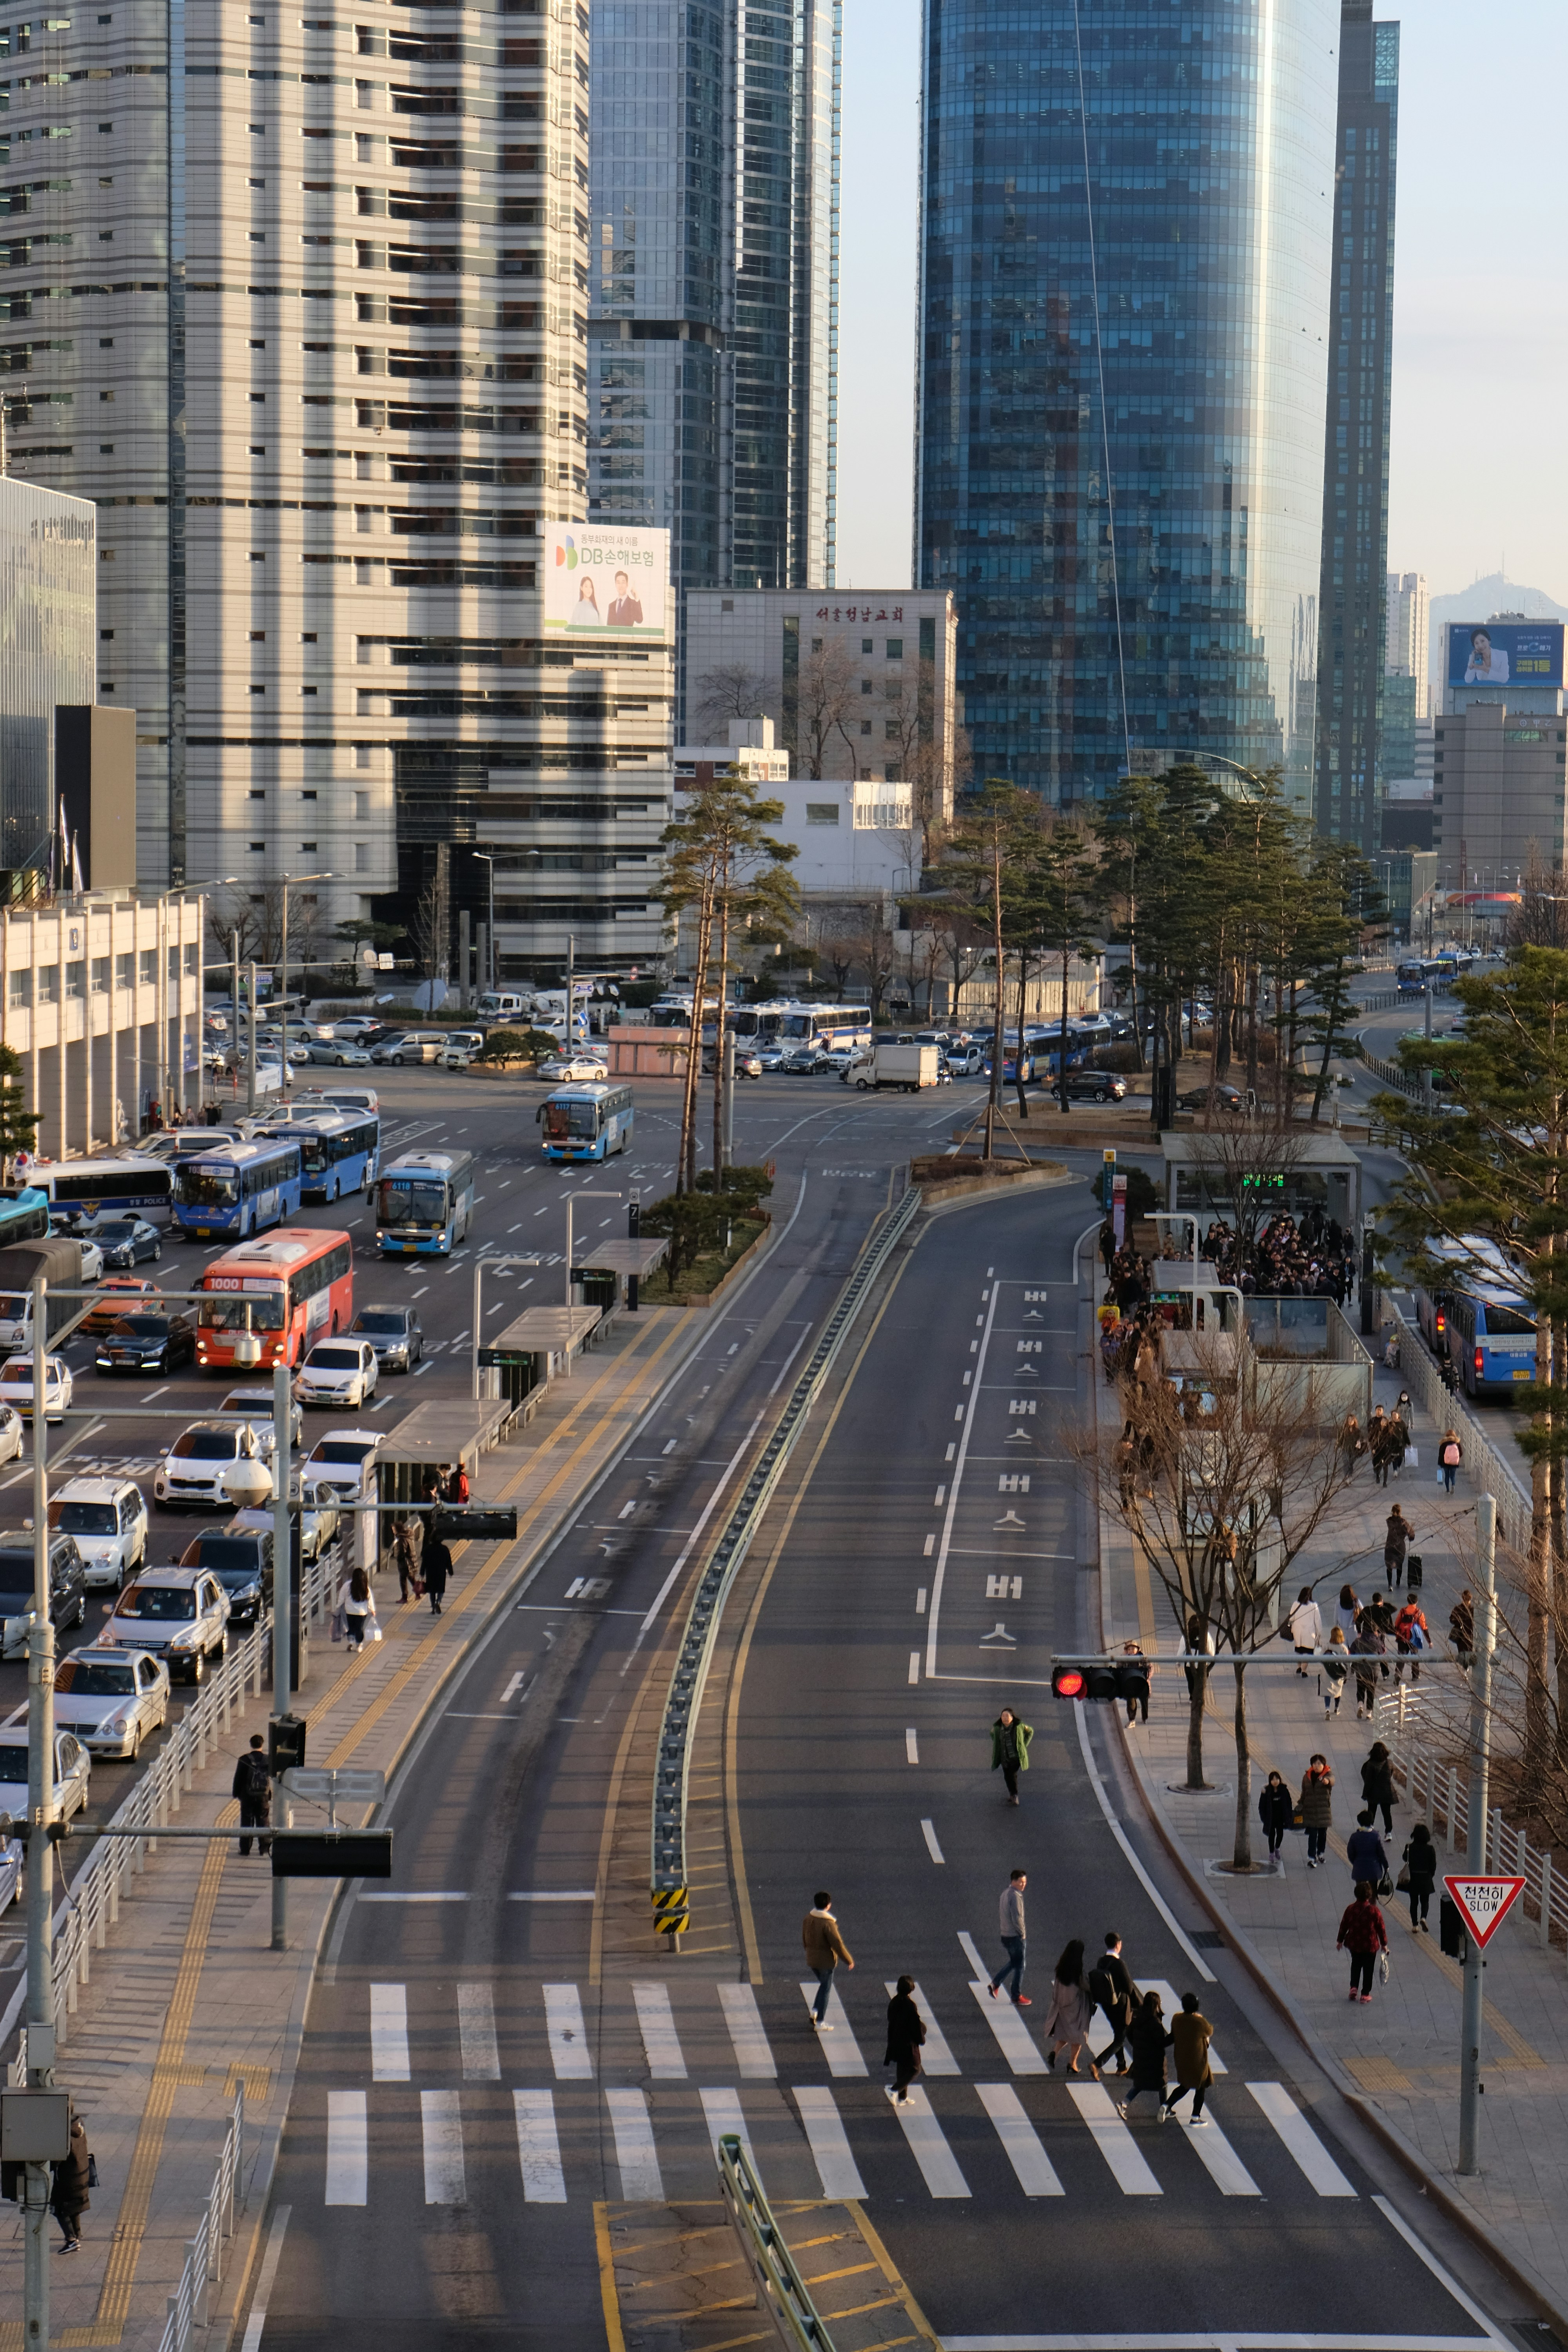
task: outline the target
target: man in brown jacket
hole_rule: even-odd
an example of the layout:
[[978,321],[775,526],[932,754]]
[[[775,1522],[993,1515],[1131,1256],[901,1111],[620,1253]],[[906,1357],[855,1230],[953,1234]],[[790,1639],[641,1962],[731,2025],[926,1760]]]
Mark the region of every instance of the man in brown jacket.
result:
[[814,1896],[814,1906],[804,1917],[802,1934],[807,1965],[817,1979],[818,1990],[812,2012],[815,2029],[821,2033],[834,2029],[825,2021],[832,1977],[839,1959],[852,1971],[856,1964],[845,1943],[831,1907],[833,1898],[827,1890],[818,1890]]

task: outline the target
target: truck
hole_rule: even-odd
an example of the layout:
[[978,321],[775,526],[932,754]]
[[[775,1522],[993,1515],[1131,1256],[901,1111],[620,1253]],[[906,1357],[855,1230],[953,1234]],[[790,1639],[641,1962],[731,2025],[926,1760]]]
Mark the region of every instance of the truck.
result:
[[57,1329],[83,1309],[84,1299],[61,1296],[61,1291],[81,1289],[81,1249],[78,1240],[57,1235],[34,1241],[17,1243],[0,1249],[0,1353],[14,1353],[31,1349],[33,1342],[31,1284],[42,1275],[50,1286],[47,1302],[47,1338],[52,1340]]
[[869,1063],[859,1063],[845,1073],[859,1091],[889,1089],[917,1091],[941,1084],[942,1076],[942,1055],[938,1045],[914,1043],[876,1043]]

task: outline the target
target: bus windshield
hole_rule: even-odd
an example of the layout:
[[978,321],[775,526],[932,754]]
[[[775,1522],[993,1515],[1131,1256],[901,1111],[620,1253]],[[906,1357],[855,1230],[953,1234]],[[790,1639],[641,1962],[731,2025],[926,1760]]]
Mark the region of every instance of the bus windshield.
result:
[[426,1179],[383,1179],[378,1188],[377,1222],[385,1227],[402,1224],[438,1225],[444,1223],[447,1214],[447,1187],[444,1181]]
[[284,1293],[279,1289],[247,1290],[243,1296],[235,1292],[205,1293],[199,1306],[199,1323],[209,1329],[273,1331],[284,1328]]
[[176,1199],[189,1206],[223,1207],[235,1205],[239,1196],[239,1179],[236,1171],[184,1166],[176,1170]]
[[542,1107],[545,1137],[553,1139],[563,1139],[568,1137],[592,1139],[597,1135],[599,1125],[599,1109],[596,1103],[588,1099],[552,1098]]

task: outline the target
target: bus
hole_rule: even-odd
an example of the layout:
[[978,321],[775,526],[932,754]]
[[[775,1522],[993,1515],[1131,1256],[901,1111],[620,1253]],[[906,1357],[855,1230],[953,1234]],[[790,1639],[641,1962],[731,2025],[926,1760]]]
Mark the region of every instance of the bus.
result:
[[1405,960],[1397,965],[1395,973],[1397,992],[1403,994],[1423,994],[1447,987],[1458,975],[1458,961],[1455,953],[1447,952],[1423,959]]
[[384,1171],[374,1192],[378,1244],[385,1255],[447,1254],[468,1233],[474,1208],[474,1162],[468,1152],[416,1150],[398,1157]]
[[542,1151],[548,1160],[604,1160],[616,1152],[625,1153],[633,1137],[635,1116],[631,1087],[620,1083],[584,1082],[561,1086],[539,1105],[536,1115],[543,1129]]
[[182,1232],[205,1239],[230,1233],[244,1237],[298,1214],[301,1198],[301,1156],[299,1142],[263,1139],[184,1157],[174,1166],[174,1221]]
[[260,1132],[269,1137],[297,1142],[301,1150],[301,1196],[334,1203],[344,1194],[363,1192],[376,1178],[380,1144],[379,1118],[373,1114],[326,1110],[316,1112],[296,1108],[288,1120],[269,1122]]
[[[351,1329],[354,1316],[353,1247],[347,1232],[287,1226],[263,1241],[244,1244],[217,1256],[202,1272],[197,1315],[197,1360],[199,1367],[226,1372],[299,1364],[318,1338]],[[261,1341],[260,1365],[236,1367],[236,1339],[248,1329]]]
[[[783,1000],[734,1009],[727,1017],[738,1039],[744,1040],[754,1049],[775,1044],[786,1050],[812,1045],[824,1052],[858,1045],[868,1048],[872,1036],[871,1015],[868,1005],[834,1005]],[[717,1020],[717,1007],[713,1024],[704,1023],[704,1037],[710,1043]]]
[[174,1179],[170,1166],[156,1158],[129,1155],[123,1157],[87,1159],[60,1162],[33,1161],[27,1171],[27,1181],[46,1192],[59,1223],[100,1216],[134,1214],[160,1225],[167,1225],[173,1210]]
[[18,1243],[48,1238],[51,1229],[47,1194],[30,1183],[0,1190],[0,1249]]

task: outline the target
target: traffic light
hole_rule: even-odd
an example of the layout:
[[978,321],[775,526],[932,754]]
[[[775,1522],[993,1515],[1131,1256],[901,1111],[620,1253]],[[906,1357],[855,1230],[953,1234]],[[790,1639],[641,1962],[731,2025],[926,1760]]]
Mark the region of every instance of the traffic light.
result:
[[1092,1701],[1106,1702],[1114,1700],[1118,1695],[1118,1668],[1113,1664],[1097,1664],[1089,1666],[1087,1673],[1086,1696]]
[[1150,1693],[1150,1676],[1147,1662],[1140,1657],[1123,1659],[1115,1668],[1116,1697],[1131,1705],[1138,1702],[1146,1709]]
[[1053,1670],[1052,1684],[1053,1694],[1059,1698],[1079,1700],[1085,1696],[1085,1675],[1078,1666],[1059,1665]]
[[1467,1940],[1462,1915],[1458,1905],[1446,1894],[1440,1897],[1439,1948],[1443,1955],[1462,1962],[1467,1958]]

